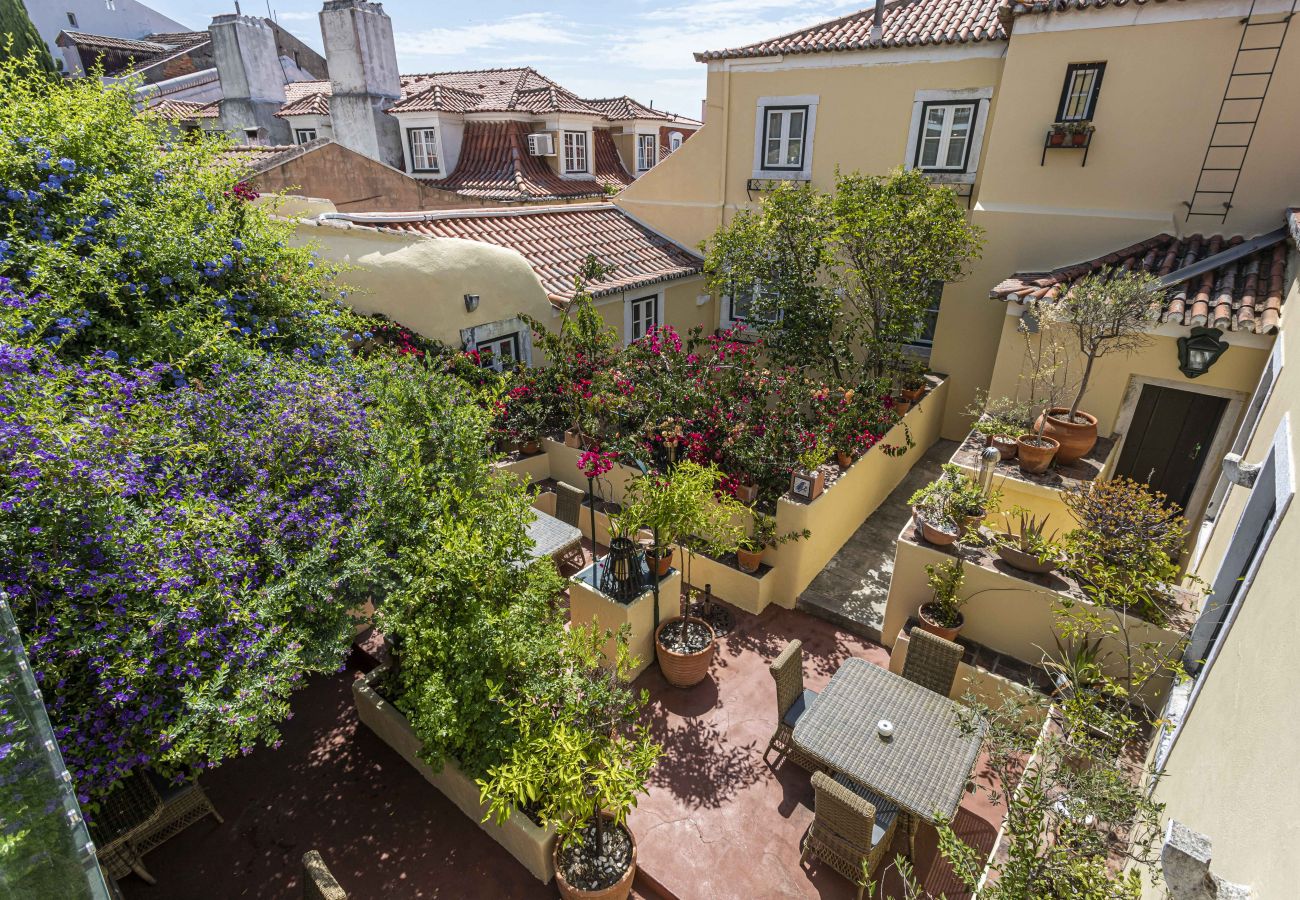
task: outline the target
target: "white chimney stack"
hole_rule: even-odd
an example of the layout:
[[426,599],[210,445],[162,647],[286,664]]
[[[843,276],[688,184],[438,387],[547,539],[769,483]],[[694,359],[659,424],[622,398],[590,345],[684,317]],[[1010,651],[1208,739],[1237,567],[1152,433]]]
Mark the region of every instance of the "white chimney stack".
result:
[[395,118],[384,112],[402,96],[391,21],[380,4],[357,0],[326,0],[319,15],[326,58],[331,81],[330,113],[335,141],[355,151],[399,169],[403,167],[403,153],[399,126]]
[[223,14],[214,17],[208,29],[223,96],[220,106],[222,128],[229,132],[247,134],[251,129],[273,144],[286,144],[291,141],[287,122],[274,116],[284,102],[284,73],[280,65],[274,27],[268,19],[234,14]]

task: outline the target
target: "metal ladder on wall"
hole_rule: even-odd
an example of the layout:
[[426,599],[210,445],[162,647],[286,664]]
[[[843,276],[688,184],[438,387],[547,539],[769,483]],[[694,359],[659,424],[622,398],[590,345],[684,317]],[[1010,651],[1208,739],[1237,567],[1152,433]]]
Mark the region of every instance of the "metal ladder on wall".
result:
[[1217,218],[1222,225],[1229,214],[1244,164],[1291,21],[1295,14],[1297,0],[1291,0],[1289,11],[1277,13],[1255,13],[1260,0],[1252,0],[1249,12],[1240,22],[1243,28],[1238,48],[1192,198],[1184,203],[1187,208],[1186,221],[1196,217]]

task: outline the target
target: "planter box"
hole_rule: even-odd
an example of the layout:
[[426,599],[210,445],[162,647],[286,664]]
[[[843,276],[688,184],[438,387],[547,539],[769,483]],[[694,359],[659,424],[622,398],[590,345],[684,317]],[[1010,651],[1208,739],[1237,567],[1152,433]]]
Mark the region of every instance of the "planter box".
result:
[[[571,623],[587,625],[595,618],[599,628],[617,631],[624,623],[630,626],[629,651],[638,661],[628,677],[632,681],[656,660],[654,640],[654,593],[648,588],[631,602],[625,604],[606,595],[590,584],[592,568],[588,567],[571,578],[569,583]],[[673,568],[660,582],[660,622],[678,615],[680,610],[681,573]],[[612,637],[604,650],[606,661],[612,661],[613,643]]]
[[449,759],[440,772],[436,772],[419,757],[422,742],[399,710],[378,695],[372,686],[388,671],[385,665],[352,682],[352,691],[360,720],[418,771],[488,835],[509,852],[541,882],[550,881],[554,875],[552,852],[556,841],[554,830],[541,828],[520,812],[515,812],[503,826],[496,825],[494,820],[483,821],[488,808],[480,802],[478,786]]

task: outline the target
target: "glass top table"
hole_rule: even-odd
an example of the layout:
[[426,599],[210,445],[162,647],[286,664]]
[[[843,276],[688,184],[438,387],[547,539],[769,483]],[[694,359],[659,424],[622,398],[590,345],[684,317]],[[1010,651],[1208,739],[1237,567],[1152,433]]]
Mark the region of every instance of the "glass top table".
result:
[[[927,821],[955,814],[981,747],[986,724],[977,721],[975,730],[963,729],[959,719],[960,704],[859,658],[848,658],[796,724],[792,737],[798,748],[834,772],[841,773],[884,796]],[[888,741],[878,736],[878,721],[889,720],[895,728]]]
[[534,509],[535,518],[527,527],[527,536],[532,541],[533,547],[531,554],[536,559],[551,557],[564,553],[581,544],[582,536],[580,530],[551,515]]

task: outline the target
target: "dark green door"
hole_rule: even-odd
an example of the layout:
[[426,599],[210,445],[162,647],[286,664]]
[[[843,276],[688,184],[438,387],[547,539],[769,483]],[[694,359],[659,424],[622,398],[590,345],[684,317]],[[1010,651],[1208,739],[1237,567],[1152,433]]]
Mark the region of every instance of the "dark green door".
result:
[[1186,509],[1228,402],[1226,398],[1147,384],[1140,395],[1116,470],[1116,476],[1131,478],[1167,495],[1169,500]]

